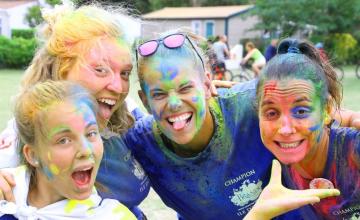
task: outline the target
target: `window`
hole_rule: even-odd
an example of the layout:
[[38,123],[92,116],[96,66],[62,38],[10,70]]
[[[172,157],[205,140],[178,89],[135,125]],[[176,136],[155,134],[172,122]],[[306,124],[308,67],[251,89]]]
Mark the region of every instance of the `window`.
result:
[[200,35],[201,35],[201,21],[199,20],[193,20],[192,23],[192,30],[195,34]]
[[206,27],[206,36],[207,38],[211,36],[215,36],[214,35],[215,22],[213,21],[206,21],[205,25]]

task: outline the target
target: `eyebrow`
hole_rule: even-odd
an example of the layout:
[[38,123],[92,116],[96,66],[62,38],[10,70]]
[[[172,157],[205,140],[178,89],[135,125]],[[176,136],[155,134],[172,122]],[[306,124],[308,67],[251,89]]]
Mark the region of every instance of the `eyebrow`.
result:
[[309,98],[305,97],[301,97],[297,99],[293,102],[296,103],[303,102],[304,101],[311,102],[311,100]]
[[184,82],[179,85],[180,88],[184,86],[192,84],[192,81],[190,80],[185,82]]
[[274,104],[274,102],[270,100],[264,100],[263,102],[262,100],[261,106],[269,105]]
[[55,135],[62,133],[66,133],[71,131],[68,126],[64,125],[61,125],[57,127],[53,129],[52,129],[48,135],[48,136],[50,139]]

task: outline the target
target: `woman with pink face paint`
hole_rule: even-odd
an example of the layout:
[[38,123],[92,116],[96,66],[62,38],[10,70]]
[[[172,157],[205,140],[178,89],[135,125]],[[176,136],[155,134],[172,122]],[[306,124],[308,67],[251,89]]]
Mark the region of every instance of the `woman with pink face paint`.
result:
[[111,219],[136,219],[134,215],[123,205],[116,200],[108,199],[103,199],[98,195],[94,186],[95,180],[103,153],[103,146],[96,118],[98,109],[97,103],[90,93],[79,85],[64,81],[50,81],[37,84],[25,90],[18,96],[15,106],[15,119],[22,145],[20,155],[24,165],[7,170],[13,174],[18,184],[14,189],[16,203],[0,200],[0,219],[9,219],[13,216],[20,220],[35,219],[51,219],[55,220],[68,219],[91,219],[95,220],[100,218]]
[[359,219],[360,191],[360,131],[353,128],[341,128],[336,126],[336,121],[332,120],[330,112],[339,107],[341,98],[341,86],[336,77],[336,73],[329,63],[324,63],[312,44],[306,42],[288,39],[281,42],[278,48],[278,54],[266,66],[260,77],[257,91],[260,129],[262,141],[271,152],[284,164],[283,173],[287,185],[295,189],[324,188],[338,188],[341,192],[341,196],[328,198],[316,204],[302,208],[301,211],[304,218],[313,219]]

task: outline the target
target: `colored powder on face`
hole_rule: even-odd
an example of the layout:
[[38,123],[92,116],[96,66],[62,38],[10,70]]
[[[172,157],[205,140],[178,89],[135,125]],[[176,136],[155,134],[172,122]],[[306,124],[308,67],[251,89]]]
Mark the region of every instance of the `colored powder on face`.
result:
[[167,81],[173,80],[178,74],[178,70],[177,66],[171,65],[170,63],[170,65],[166,62],[161,62],[159,68],[158,66],[158,70],[162,75],[162,80]]
[[52,172],[51,171],[47,166],[43,166],[41,165],[42,170],[45,175],[47,178],[47,179],[51,181],[54,177]]
[[50,166],[50,170],[52,174],[57,175],[59,174],[59,170],[57,166],[56,165],[51,163]]
[[[69,200],[64,208],[64,212],[68,214],[73,212],[75,208],[79,205],[84,205],[89,207],[90,208],[94,206],[95,204],[90,198],[89,199],[83,200]],[[90,211],[92,210],[87,210]]]
[[181,105],[181,101],[177,96],[173,95],[172,94],[169,98],[169,106],[172,108],[176,108]]

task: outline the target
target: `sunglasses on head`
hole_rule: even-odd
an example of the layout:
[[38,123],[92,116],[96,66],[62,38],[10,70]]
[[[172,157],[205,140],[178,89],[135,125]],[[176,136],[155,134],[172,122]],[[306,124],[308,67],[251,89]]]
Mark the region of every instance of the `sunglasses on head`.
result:
[[162,43],[166,48],[173,49],[181,47],[185,43],[185,39],[187,39],[190,43],[190,44],[200,59],[203,67],[205,71],[205,68],[204,63],[202,58],[199,53],[196,49],[192,42],[187,35],[186,35],[182,33],[177,33],[175,34],[171,34],[162,38],[161,38],[154,40],[147,41],[141,44],[137,47],[136,56],[136,60],[138,60],[137,54],[139,54],[144,57],[150,56],[154,54],[157,50],[160,44]]

